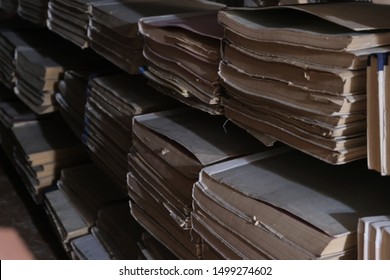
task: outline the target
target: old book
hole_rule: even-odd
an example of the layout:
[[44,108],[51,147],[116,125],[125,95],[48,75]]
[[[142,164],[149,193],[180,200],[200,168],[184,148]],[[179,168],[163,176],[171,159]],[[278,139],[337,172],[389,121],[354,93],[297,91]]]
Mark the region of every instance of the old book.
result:
[[88,234],[89,228],[87,224],[73,204],[69,200],[62,190],[58,190],[49,191],[44,194],[44,207],[55,230],[65,251],[69,252],[71,249],[70,245],[70,241],[75,238]]
[[389,84],[390,74],[388,63],[388,53],[379,53],[371,55],[369,60],[370,62],[367,68],[367,139],[368,145],[367,149],[368,155],[368,167],[379,172],[383,175],[389,174],[389,165],[388,150],[390,149],[389,132],[387,124],[388,116],[389,99],[388,95],[390,83]]
[[17,11],[19,16],[24,19],[38,25],[45,25],[47,16],[47,9],[49,0],[40,0],[36,1],[28,0],[20,0],[19,2]]
[[251,53],[233,45],[227,43],[223,45],[223,53],[222,58],[228,66],[234,69],[239,70],[244,74],[253,77],[274,80],[290,84],[288,86],[337,95],[347,95],[360,94],[365,92],[366,86],[365,77],[366,73],[365,68],[360,70],[349,70],[332,67],[326,67],[322,65],[312,64],[306,61],[301,62],[294,59],[273,57],[255,54]]
[[74,259],[83,260],[109,260],[111,259],[109,255],[101,243],[92,234],[89,234],[73,239],[70,243],[73,250],[75,256]]
[[92,53],[82,52],[74,47],[65,47],[38,49],[25,47],[17,49],[16,56],[16,68],[17,78],[15,84],[15,94],[22,100],[35,112],[39,114],[51,113],[57,110],[57,104],[54,95],[57,91],[58,87],[58,83],[66,70],[84,70],[96,67],[101,59]]
[[[110,1],[99,4],[92,4],[91,13],[91,19],[89,29],[89,36],[92,48],[99,53],[111,61],[119,67],[132,74],[138,73],[138,68],[143,65],[144,61],[142,54],[142,39],[138,34],[138,20],[143,17],[184,12],[191,12],[205,10],[216,10],[225,6],[223,5],[206,1],[179,1],[175,0],[165,1],[152,0],[148,1],[133,1]],[[129,42],[131,39],[131,44],[125,44],[122,42]]]
[[[355,55],[349,58],[350,53],[364,52],[368,55],[367,48],[373,48],[377,45],[364,46],[358,50],[344,50],[324,46],[316,45],[313,37],[308,46],[303,38],[300,44],[294,44],[296,31],[320,38],[335,28],[335,32],[327,42],[330,46],[333,40],[342,41],[342,29],[350,35],[352,30],[361,30],[363,37],[370,32],[375,35],[380,34],[374,30],[384,27],[383,22],[377,22],[371,27],[368,22],[363,22],[362,26],[343,20],[351,16],[338,11],[331,17],[327,16],[328,6],[318,4],[289,7],[268,7],[256,9],[228,9],[219,12],[220,20],[227,32],[223,45],[223,51],[219,74],[226,94],[222,99],[226,116],[234,122],[262,140],[264,134],[329,163],[342,164],[362,158],[366,156],[366,130],[364,126],[366,107],[366,69],[361,65],[353,69],[349,69],[351,60]],[[337,63],[333,66],[329,60],[319,59],[323,54],[324,57],[337,52]],[[287,20],[276,22],[275,18],[283,17],[290,14],[294,16]],[[353,4],[351,7],[359,13],[363,13],[362,6]],[[313,20],[320,20],[323,25],[319,23],[317,30],[313,29]],[[350,61],[340,68],[339,59]],[[334,7],[343,7],[344,3],[328,4]],[[241,30],[245,22],[249,23],[246,30]],[[258,14],[265,15],[259,18]],[[272,49],[275,45],[275,54]],[[265,52],[266,47],[270,48]]]
[[[383,69],[378,68],[378,58],[383,59],[383,56],[376,57],[378,56],[373,55],[369,57],[368,61],[367,70],[367,154],[368,168],[373,170],[382,171],[381,158],[381,143],[380,132],[383,131],[383,118],[380,118],[380,106],[383,107],[384,105],[383,103],[379,103],[379,87],[380,85],[382,94],[384,90],[382,86],[383,82],[384,84]],[[379,76],[381,76],[381,85],[379,82]]]
[[387,7],[374,5],[367,3],[328,3],[326,4],[281,6],[252,9],[230,9],[219,12],[219,20],[221,24],[247,37],[261,41],[275,41],[297,45],[302,45],[316,48],[338,50],[342,51],[364,49],[371,47],[387,45],[389,43],[390,35],[387,31],[379,31],[386,30],[389,26],[384,19],[387,12]]
[[89,42],[87,34],[90,15],[90,10],[89,8],[92,3],[102,2],[106,0],[68,0],[64,1],[54,0],[50,0],[48,7],[48,16],[46,24],[48,28],[68,40],[80,47],[85,48],[89,47]]
[[191,95],[206,105],[211,104],[219,104],[221,92],[218,75],[218,67],[220,56],[220,43],[222,39],[223,31],[222,27],[217,23],[217,11],[212,12],[208,11],[207,12],[187,13],[160,16],[146,17],[139,19],[139,29],[141,33],[145,38],[143,54],[146,60],[146,64],[160,69],[162,73],[161,78],[165,79],[167,83],[178,82],[182,89],[179,93],[185,98]]
[[91,79],[89,83],[90,89],[88,93],[87,103],[85,107],[85,111],[83,139],[89,148],[90,152],[96,157],[100,158],[100,162],[105,162],[104,172],[108,174],[114,174],[114,181],[119,182],[122,188],[126,192],[127,155],[132,144],[132,119],[134,116],[151,112],[173,108],[178,106],[176,101],[161,94],[146,84],[145,79],[141,76],[133,76],[123,73],[117,73],[119,74],[105,75]]
[[276,116],[270,115],[264,112],[255,112],[229,99],[222,101],[225,106],[226,116],[239,126],[245,129],[261,141],[263,141],[263,135],[258,136],[258,132],[264,133],[273,137],[284,143],[331,164],[342,164],[366,157],[366,135],[359,133],[348,137],[344,136],[329,137],[325,137],[316,133],[312,133],[301,127],[291,123],[288,119],[280,118]]
[[1,63],[0,72],[0,81],[4,83],[10,89],[14,87],[15,79],[15,53],[17,48],[31,46],[29,47],[40,48],[47,46],[58,47],[68,45],[69,43],[47,30],[39,28],[29,27],[30,28],[2,29],[0,32],[0,59]]
[[197,256],[193,254],[187,250],[177,241],[175,237],[170,234],[165,227],[157,223],[136,204],[131,202],[130,207],[132,216],[145,228],[148,229],[149,233],[157,239],[169,249],[173,253],[180,259],[186,259],[191,260],[197,259],[200,252],[199,251]]
[[65,167],[85,162],[86,160],[86,154],[82,145],[72,133],[60,118],[50,118],[22,123],[11,128],[11,136],[14,142],[12,151],[11,152],[15,161],[15,166],[33,197],[38,203],[41,198],[42,191],[54,183],[59,176],[60,170]]
[[[214,216],[213,220],[223,224],[231,224],[228,228],[247,243],[256,247],[271,258],[308,258],[312,259],[347,258],[356,258],[357,241],[356,234],[356,224],[358,219],[368,213],[379,214],[389,210],[383,198],[387,196],[387,179],[367,171],[363,160],[347,165],[337,167],[324,163],[297,151],[286,152],[274,150],[226,162],[203,169],[199,180],[205,194],[210,198],[214,200],[214,204],[210,204],[195,192],[194,197],[198,204]],[[213,211],[212,205],[221,207],[232,214],[223,216],[220,211]],[[232,218],[237,222],[248,223],[244,230],[232,224]],[[269,242],[263,242],[256,237],[261,233]],[[353,187],[349,187],[344,182],[353,179]],[[375,190],[366,187],[374,182],[377,187]],[[334,174],[330,177],[326,175],[322,179],[321,174]],[[299,161],[299,166],[292,163]],[[367,203],[370,196],[371,203]]]
[[247,37],[229,28],[225,28],[224,35],[224,39],[243,50],[254,54],[282,59],[293,59],[297,61],[311,63],[309,64],[321,65],[329,67],[349,69],[364,69],[367,65],[367,59],[370,54],[380,52],[380,48],[386,48],[386,46],[370,48],[353,51],[341,51],[306,47],[301,45],[295,45],[287,44],[275,41],[259,41],[255,39]]
[[359,218],[358,223],[357,231],[358,249],[358,259],[361,260],[365,260],[369,259],[370,249],[369,242],[370,244],[370,233],[371,235],[370,227],[371,223],[389,220],[390,216],[381,215],[379,216],[375,216],[363,217]]
[[[145,227],[149,229],[155,237],[180,258],[186,258],[177,249],[184,246],[193,257],[198,258],[202,257],[200,242],[194,242],[194,237],[187,236],[191,226],[192,193],[193,185],[198,179],[199,172],[203,167],[232,158],[266,148],[240,128],[223,123],[227,120],[222,117],[217,117],[189,108],[184,108],[136,116],[133,120],[133,147],[128,159],[130,170],[128,174],[128,183],[129,195],[135,201],[134,205],[142,208],[142,212],[134,210],[134,213],[140,216],[147,216],[149,220]],[[165,229],[164,240],[161,236],[161,226]],[[172,244],[172,237],[176,237],[177,241]],[[148,201],[148,209],[143,201]],[[157,215],[162,216],[156,219]]]

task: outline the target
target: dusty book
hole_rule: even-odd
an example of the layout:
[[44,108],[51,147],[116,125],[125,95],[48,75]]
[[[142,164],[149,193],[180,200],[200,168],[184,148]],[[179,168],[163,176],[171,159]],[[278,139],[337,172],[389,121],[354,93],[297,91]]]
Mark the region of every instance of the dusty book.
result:
[[[194,193],[195,203],[215,221],[236,237],[229,245],[239,250],[238,240],[270,258],[311,259],[356,258],[357,241],[356,234],[357,220],[368,213],[379,214],[389,210],[383,198],[387,196],[387,179],[367,171],[363,160],[336,168],[297,151],[274,150],[270,151],[226,162],[203,169],[200,176],[199,185]],[[349,174],[353,174],[353,187],[349,188],[344,182],[352,178]],[[368,188],[374,180],[377,187],[375,190]],[[333,174],[334,176],[321,179],[321,174]],[[244,231],[237,224],[246,224]],[[363,196],[355,194],[363,191]],[[224,235],[218,234],[223,241]],[[264,237],[269,242],[262,242]],[[245,250],[246,255],[252,251]],[[299,165],[292,164],[299,161]],[[367,203],[369,196],[371,203]]]
[[387,30],[389,26],[385,19],[388,9],[386,6],[380,6],[362,2],[354,3],[331,3],[311,5],[299,5],[267,7],[251,9],[239,8],[223,10],[219,14],[219,20],[222,25],[237,32],[247,37],[261,41],[266,41],[270,42],[274,41],[296,45],[303,45],[316,48],[339,50],[355,50],[384,45],[389,44],[390,34]]
[[193,96],[207,106],[210,104],[219,104],[221,92],[218,75],[218,67],[220,56],[220,43],[222,39],[223,31],[222,27],[217,23],[217,11],[204,11],[206,12],[185,13],[169,15],[145,17],[139,20],[139,29],[141,33],[145,38],[145,42],[143,50],[143,54],[146,60],[146,64],[160,71],[160,78],[164,79],[166,83],[171,83],[178,82],[180,89],[178,93],[183,96],[180,100]]

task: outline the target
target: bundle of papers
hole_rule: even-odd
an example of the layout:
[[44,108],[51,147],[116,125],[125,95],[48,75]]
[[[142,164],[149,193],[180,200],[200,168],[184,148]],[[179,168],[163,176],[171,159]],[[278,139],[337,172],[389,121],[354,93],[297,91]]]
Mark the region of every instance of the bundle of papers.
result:
[[35,24],[40,25],[45,25],[47,16],[48,4],[49,0],[18,0],[18,5],[17,12],[20,17]]
[[127,170],[127,155],[130,150],[132,143],[131,137],[132,133],[132,118],[133,116],[170,108],[178,106],[176,101],[157,92],[153,88],[149,87],[142,76],[134,76],[124,73],[107,76],[97,77],[90,80],[88,95],[85,111],[83,139],[94,162],[127,194],[126,178]]
[[138,20],[143,17],[185,12],[191,12],[203,10],[218,9],[223,5],[206,1],[178,0],[170,0],[166,1],[158,0],[127,0],[123,1],[115,0],[110,1],[105,1],[101,3],[91,3],[91,17],[88,29],[88,35],[92,49],[106,58],[130,74],[134,74],[139,72],[139,68],[144,64],[144,59],[142,53],[143,43],[143,39],[138,33]]
[[193,229],[224,258],[233,259],[357,259],[357,223],[359,218],[389,212],[390,207],[386,200],[389,194],[388,179],[367,170],[364,159],[346,165],[338,166],[329,165],[297,150],[276,149],[214,165],[203,169],[193,191],[194,204],[193,221]]
[[90,16],[90,10],[89,8],[92,3],[102,2],[107,0],[50,0],[48,7],[48,12],[47,27],[61,36],[72,42],[81,48],[86,48],[89,46],[88,33],[88,27]]
[[226,118],[213,116],[200,111],[188,108],[179,109],[137,116],[133,120],[133,147],[129,157],[128,189],[131,200],[131,212],[137,221],[174,254],[181,259],[198,259],[202,257],[202,244],[200,238],[191,231],[192,191],[193,185],[198,179],[198,175],[202,167],[242,155],[256,152],[265,148],[262,144],[238,127],[230,123],[224,125]]
[[152,84],[165,93],[174,97],[188,105],[213,114],[222,114],[223,110],[221,106],[221,89],[218,74],[218,67],[220,59],[220,46],[223,34],[223,28],[217,23],[217,11],[200,12],[140,18],[139,23],[139,29],[145,40],[143,51],[147,66],[143,68],[142,74],[149,78]]
[[222,60],[220,67],[221,82],[226,90],[226,96],[223,100],[226,116],[255,135],[260,132],[331,164],[341,164],[366,157],[366,64],[367,56],[378,48],[390,43],[389,24],[381,20],[389,10],[369,3],[331,3],[322,4],[270,7],[251,9],[229,9],[219,12],[219,21],[225,28]]
[[65,46],[61,47],[39,48],[40,49],[26,47],[17,49],[16,54],[16,73],[15,92],[17,96],[37,114],[44,114],[53,112],[57,110],[57,103],[55,98],[55,94],[58,90],[58,83],[62,78],[66,70],[85,70],[90,68],[101,59],[93,53],[80,50],[73,46]]
[[83,146],[68,128],[66,124],[58,116],[52,118],[37,120],[19,124],[12,127],[11,132],[15,142],[12,153],[12,157],[15,162],[15,167],[36,202],[40,202],[43,189],[51,186],[58,179],[61,169],[70,166],[81,163],[86,161],[86,154]]
[[0,30],[0,82],[10,89],[13,89],[15,82],[15,56],[17,48],[28,47],[39,48],[51,46],[56,46],[57,47],[67,43],[66,42],[49,31],[44,29],[36,29],[20,28],[15,30],[9,29],[4,29]]

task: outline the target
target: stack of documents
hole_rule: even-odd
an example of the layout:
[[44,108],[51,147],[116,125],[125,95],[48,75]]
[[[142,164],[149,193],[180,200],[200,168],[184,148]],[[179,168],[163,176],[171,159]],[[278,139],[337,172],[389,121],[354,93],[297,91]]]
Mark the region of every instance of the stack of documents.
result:
[[346,165],[338,166],[330,165],[296,150],[287,150],[283,147],[204,168],[200,175],[200,179],[194,188],[193,195],[194,200],[193,227],[218,253],[229,259],[357,259],[357,223],[359,218],[372,215],[378,215],[389,212],[390,206],[387,201],[389,179],[367,170],[364,159]]
[[89,46],[87,32],[88,34],[88,27],[90,16],[90,11],[89,6],[93,3],[105,1],[107,0],[50,0],[48,8],[48,12],[47,27],[61,36],[72,42],[81,48],[85,48]]
[[102,59],[91,52],[82,51],[72,45],[67,46],[44,48],[32,48],[26,47],[17,49],[16,54],[16,73],[15,92],[17,96],[37,114],[44,114],[53,112],[57,110],[57,103],[55,98],[55,94],[58,90],[58,83],[62,78],[66,70],[85,70],[90,68],[95,63]]
[[146,17],[139,20],[139,29],[145,40],[143,51],[146,63],[142,73],[149,78],[151,83],[163,92],[174,97],[188,105],[213,114],[222,114],[223,110],[221,106],[221,90],[218,73],[218,67],[221,55],[220,48],[223,32],[223,27],[217,23],[217,11],[207,11],[194,13],[178,14],[150,17]]
[[192,231],[190,215],[192,210],[192,193],[193,185],[198,179],[198,174],[203,167],[239,156],[249,154],[266,148],[261,143],[241,129],[231,123],[226,123],[226,118],[219,116],[212,116],[206,113],[189,108],[179,109],[137,116],[133,120],[133,147],[128,159],[130,166],[128,176],[128,189],[131,200],[131,212],[135,219],[157,239],[175,254],[179,259],[197,259],[202,257],[202,245],[199,236]]
[[48,5],[49,0],[18,0],[18,5],[17,12],[20,17],[35,24],[40,25],[46,25],[46,24]]
[[[366,157],[366,63],[368,55],[381,47],[390,43],[390,24],[382,20],[390,10],[384,6],[373,5],[369,3],[358,2],[268,7],[253,9],[227,9],[219,13],[219,21],[225,28],[222,61],[220,65],[220,76],[228,97],[223,99],[226,116],[255,135],[262,133],[327,162],[333,164],[340,164]],[[257,137],[262,140],[264,134]]]
[[166,109],[172,108],[177,106],[177,101],[163,95],[147,85],[145,80],[141,75],[134,76],[124,73],[105,76],[97,77],[90,80],[87,101],[85,109],[83,140],[87,146],[91,157],[96,164],[127,194],[126,176],[128,168],[127,161],[127,155],[132,144],[132,120],[133,116]]
[[56,116],[55,117],[19,123],[11,128],[11,131],[14,142],[12,156],[17,170],[34,199],[39,203],[41,199],[42,191],[46,188],[51,186],[58,179],[61,169],[70,166],[78,164],[86,161],[86,157],[85,150],[82,144],[74,135],[60,117]]
[[43,29],[36,29],[20,28],[15,30],[9,29],[4,29],[0,30],[0,81],[6,86],[11,89],[13,89],[15,81],[15,57],[16,49],[19,48],[30,47],[39,48],[51,46],[60,46],[66,42],[54,34],[47,30]]
[[142,53],[143,43],[143,39],[138,33],[138,20],[143,17],[185,12],[190,12],[221,8],[220,4],[205,1],[179,0],[127,0],[123,1],[117,0],[112,0],[99,3],[91,3],[91,17],[88,29],[88,35],[92,49],[106,58],[130,74],[134,74],[139,72],[139,68],[144,64],[144,59]]

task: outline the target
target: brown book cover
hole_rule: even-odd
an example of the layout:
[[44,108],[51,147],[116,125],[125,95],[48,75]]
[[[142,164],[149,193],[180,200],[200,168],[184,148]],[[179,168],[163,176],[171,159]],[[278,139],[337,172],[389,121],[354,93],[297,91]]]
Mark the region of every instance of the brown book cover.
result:
[[[275,254],[292,252],[306,252],[306,256],[312,258],[349,258],[356,254],[357,240],[356,236],[357,220],[368,213],[379,214],[388,212],[388,205],[385,201],[388,191],[386,187],[387,179],[367,170],[363,160],[346,165],[336,167],[322,162],[297,151],[284,152],[276,150],[270,151],[226,162],[203,169],[200,178],[200,182],[204,187],[204,192],[218,204],[223,207],[233,215],[248,222],[248,227],[263,232],[276,242],[284,242],[283,247],[288,243],[289,250],[283,251],[270,247],[266,250],[268,254]],[[270,244],[249,237],[250,231],[243,231],[238,227],[231,226],[230,229],[254,244],[264,249]],[[223,222],[228,222],[230,215],[223,216],[214,211]],[[374,181],[376,189],[370,188]],[[299,161],[299,166],[293,163]],[[299,258],[294,253],[293,258]],[[200,197],[199,202],[204,202]]]

